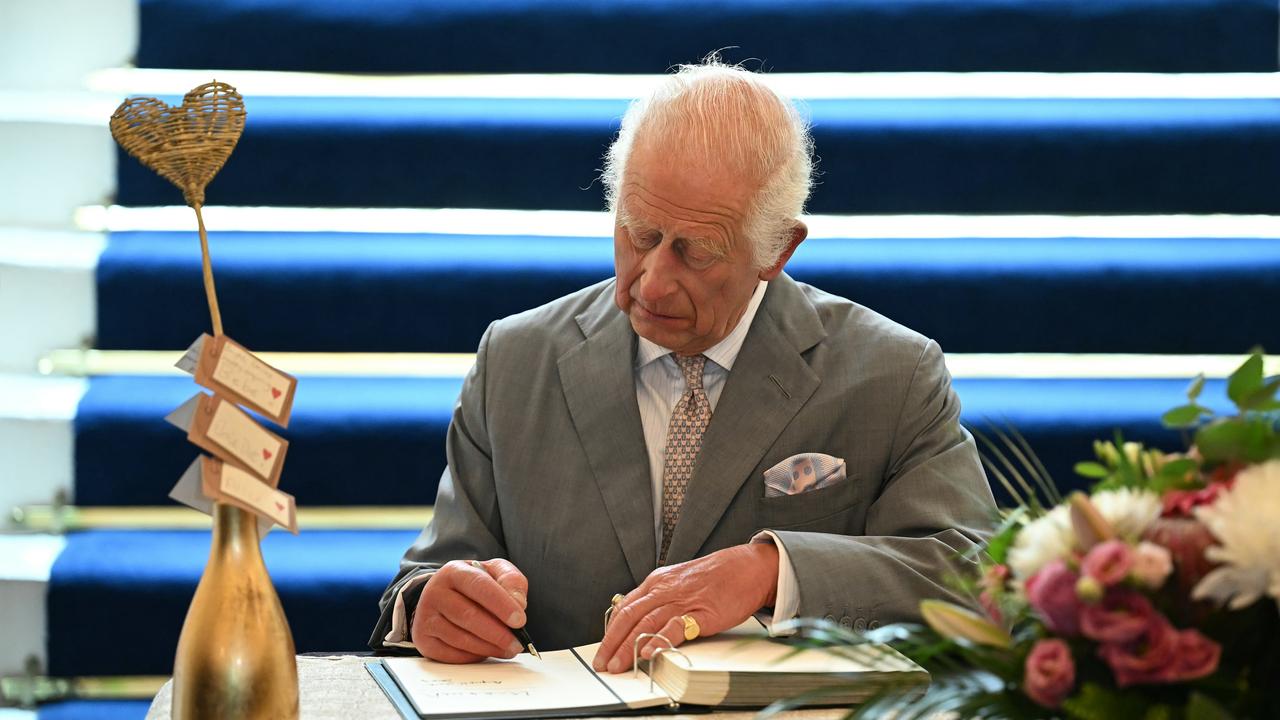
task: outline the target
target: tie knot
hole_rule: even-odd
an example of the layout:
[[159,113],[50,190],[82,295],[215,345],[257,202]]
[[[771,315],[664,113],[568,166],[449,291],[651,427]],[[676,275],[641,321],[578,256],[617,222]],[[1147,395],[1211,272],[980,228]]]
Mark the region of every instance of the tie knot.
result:
[[700,354],[693,356],[686,356],[676,355],[674,356],[684,376],[688,390],[697,390],[702,389],[703,383],[703,370],[707,359],[705,355]]

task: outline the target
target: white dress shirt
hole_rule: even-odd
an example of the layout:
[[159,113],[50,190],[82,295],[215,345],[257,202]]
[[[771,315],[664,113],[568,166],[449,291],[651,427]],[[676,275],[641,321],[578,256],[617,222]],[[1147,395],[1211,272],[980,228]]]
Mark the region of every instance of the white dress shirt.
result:
[[[686,389],[684,377],[670,350],[641,337],[638,342],[634,368],[636,394],[648,457],[653,495],[655,546],[660,548],[664,465],[668,427],[673,409]],[[703,372],[703,387],[712,410],[712,416],[727,379],[765,294],[768,283],[762,280],[758,285],[741,319],[730,334],[703,353],[708,359]],[[772,542],[780,552],[777,591],[771,626],[796,616],[799,604],[798,582],[785,548],[770,531],[764,531],[751,538],[751,542]],[[409,634],[404,596],[405,592],[426,582],[431,573],[424,573],[403,586],[395,599],[391,627],[384,640],[387,645],[413,647]]]
[[[663,479],[668,428],[673,409],[686,389],[685,379],[671,351],[639,336],[635,361],[635,382],[637,399],[649,461],[654,513],[655,548],[661,545]],[[765,294],[768,283],[762,280],[758,285],[743,315],[735,327],[726,337],[703,353],[708,359],[703,371],[703,387],[712,410],[712,418],[727,379]],[[794,618],[798,611],[799,601],[798,582],[784,547],[771,532],[765,531],[752,538],[751,542],[773,542],[779,553],[779,564],[777,592],[771,625]]]

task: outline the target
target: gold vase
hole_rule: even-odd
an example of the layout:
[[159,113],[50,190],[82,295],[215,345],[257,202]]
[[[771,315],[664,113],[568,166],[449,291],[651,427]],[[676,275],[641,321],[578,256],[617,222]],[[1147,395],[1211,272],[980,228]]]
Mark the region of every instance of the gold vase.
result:
[[214,503],[211,553],[183,625],[175,659],[171,716],[176,720],[250,718],[298,718],[298,683],[294,643],[279,599],[262,560],[256,516],[228,504]]

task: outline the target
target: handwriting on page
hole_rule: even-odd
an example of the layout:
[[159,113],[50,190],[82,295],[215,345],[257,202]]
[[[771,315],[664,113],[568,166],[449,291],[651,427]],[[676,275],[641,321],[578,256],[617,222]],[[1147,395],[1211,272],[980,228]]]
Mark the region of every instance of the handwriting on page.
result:
[[292,377],[278,371],[237,344],[223,339],[220,355],[211,373],[211,378],[264,410],[266,415],[278,420],[283,415],[287,402],[291,399]]
[[248,415],[229,403],[219,401],[206,432],[208,438],[219,445],[254,472],[264,478],[271,479],[283,444],[281,440],[255,423]]

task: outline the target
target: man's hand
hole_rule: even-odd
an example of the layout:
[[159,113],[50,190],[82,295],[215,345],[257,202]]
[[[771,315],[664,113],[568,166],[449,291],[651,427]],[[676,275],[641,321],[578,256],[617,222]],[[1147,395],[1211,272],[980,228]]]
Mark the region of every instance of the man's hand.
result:
[[[760,543],[731,547],[682,564],[658,568],[620,602],[613,613],[603,641],[593,661],[594,670],[615,673],[632,668],[634,640],[641,634],[658,633],[677,646],[684,642],[684,623],[680,616],[689,615],[698,623],[702,636],[712,635],[734,627],[763,607],[772,605],[776,596],[779,551],[772,544]],[[648,638],[641,647],[640,657],[649,658],[653,652],[667,644]]]
[[424,657],[447,663],[472,663],[489,657],[512,658],[523,649],[510,629],[524,627],[528,579],[511,563],[503,558],[486,561],[452,561],[440,568],[427,582],[418,600],[411,628],[411,637],[415,647]]

